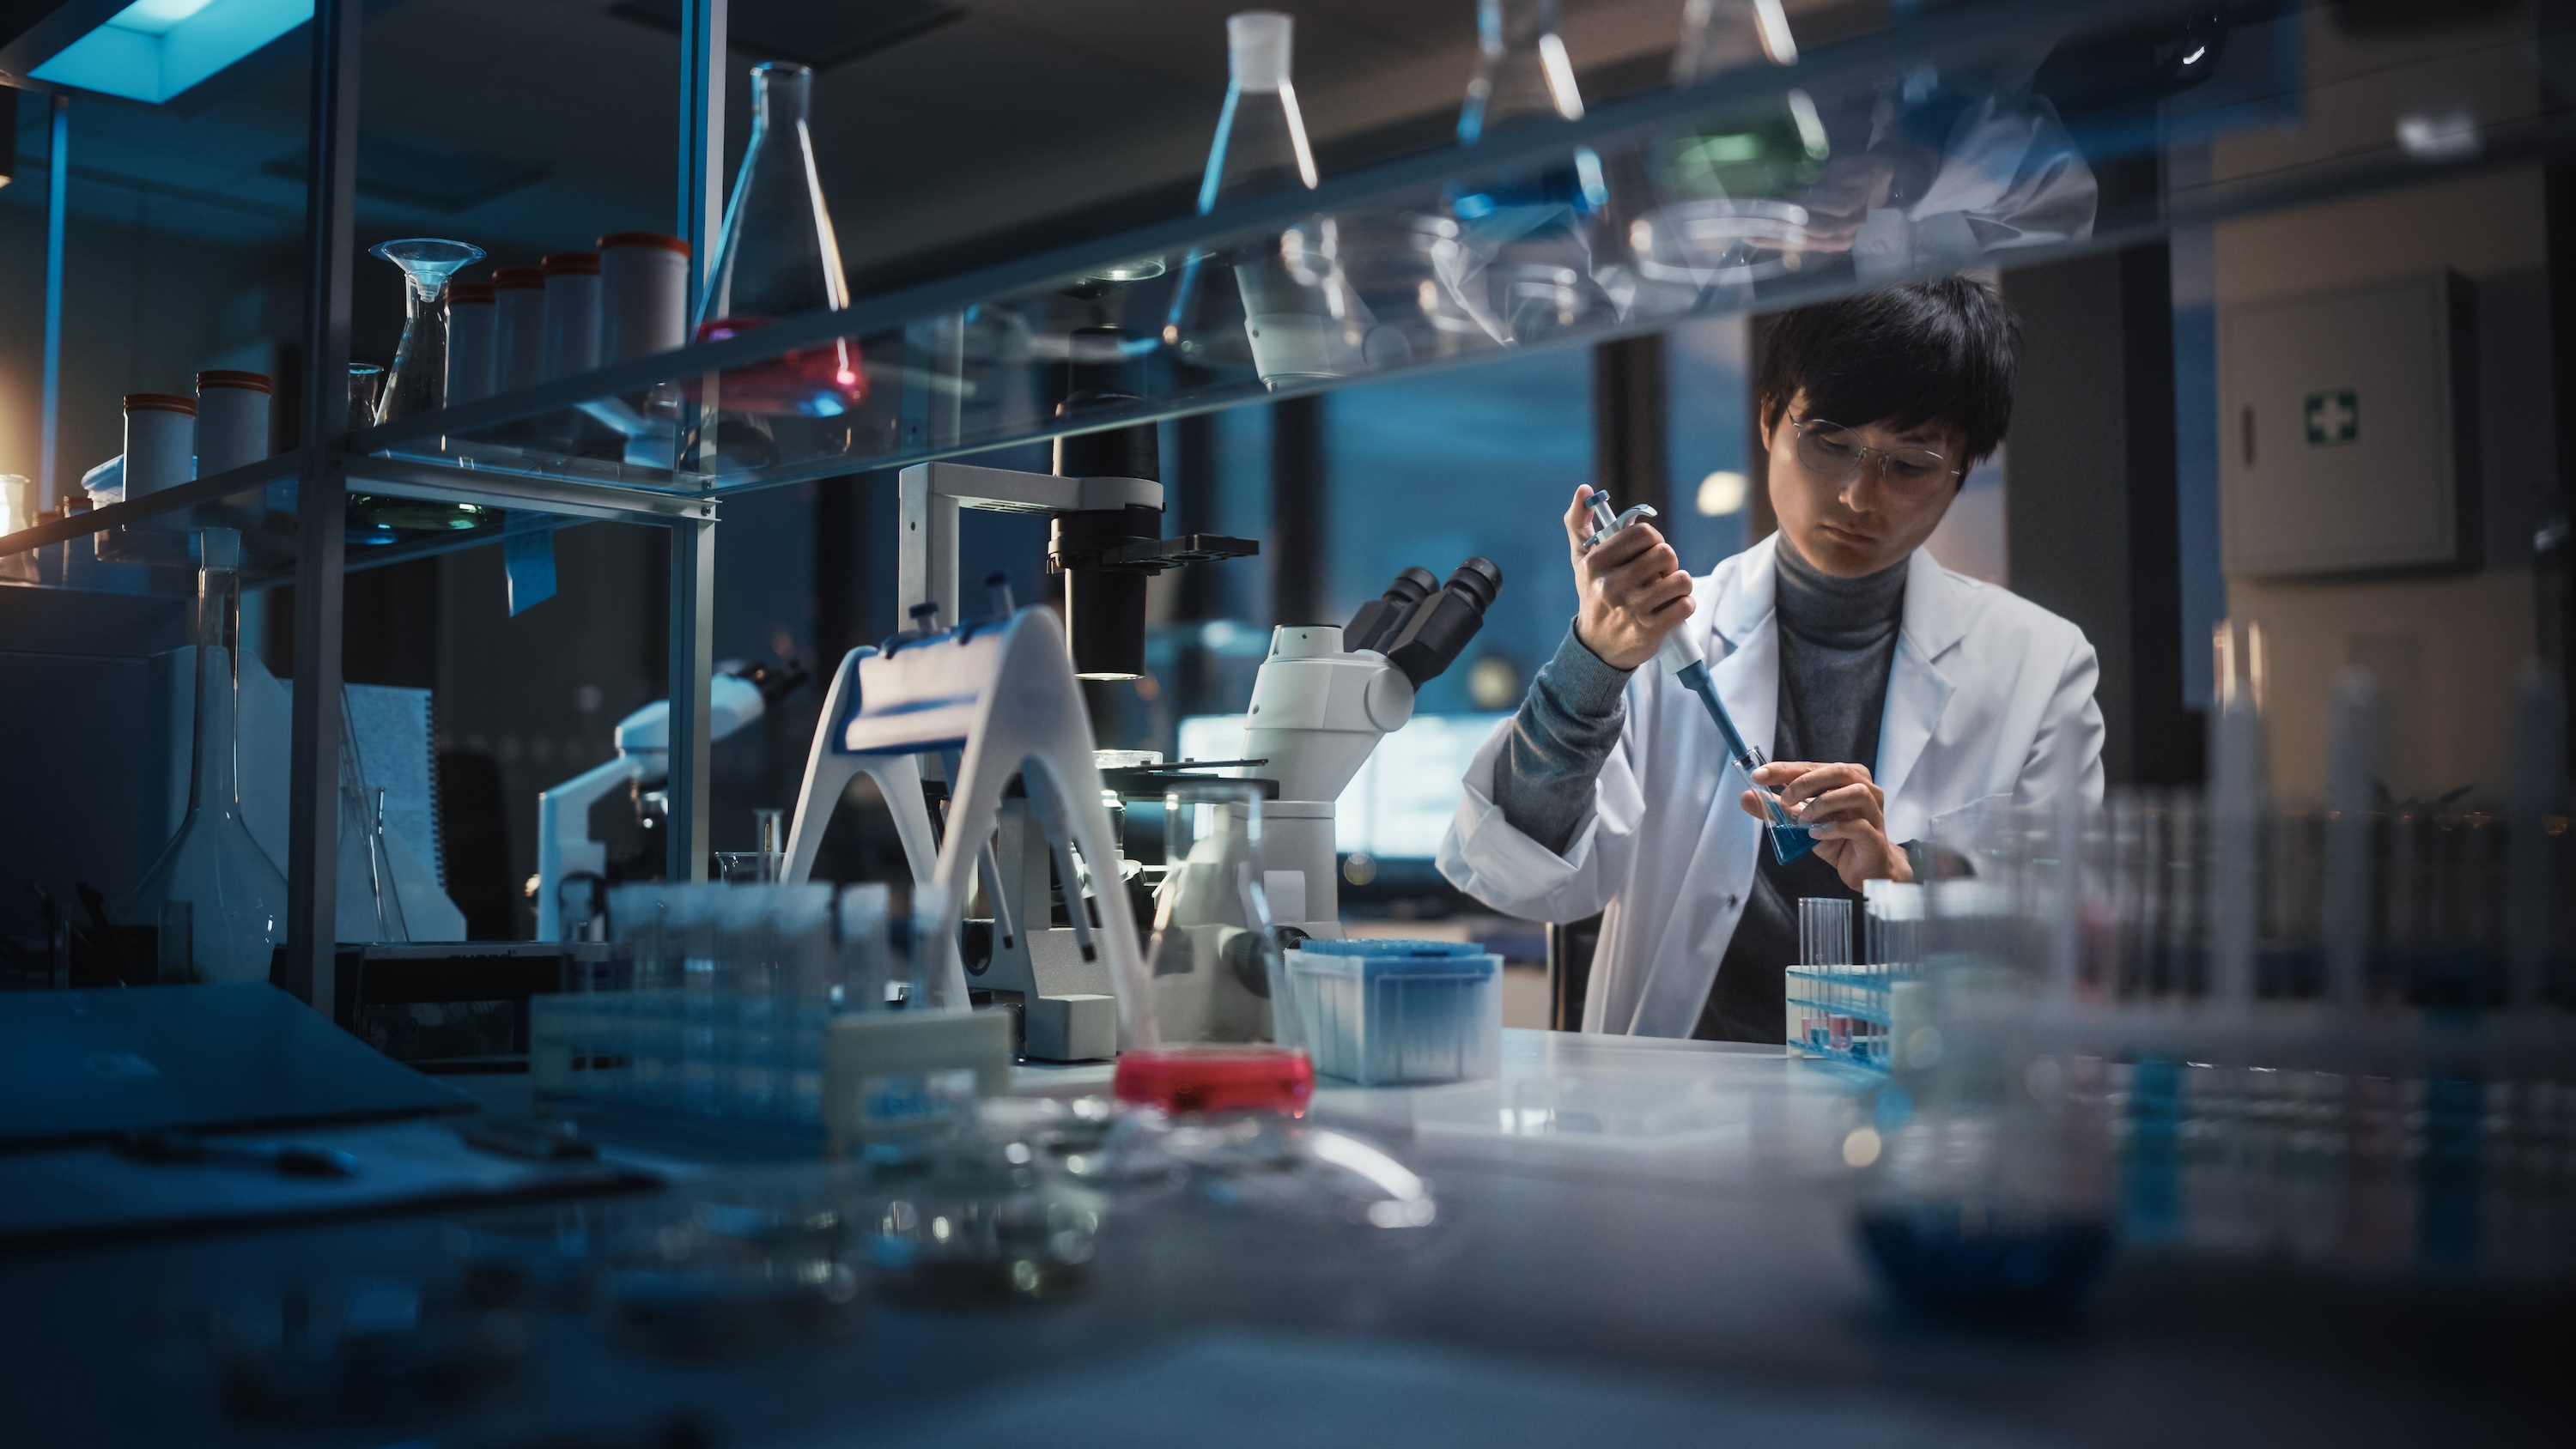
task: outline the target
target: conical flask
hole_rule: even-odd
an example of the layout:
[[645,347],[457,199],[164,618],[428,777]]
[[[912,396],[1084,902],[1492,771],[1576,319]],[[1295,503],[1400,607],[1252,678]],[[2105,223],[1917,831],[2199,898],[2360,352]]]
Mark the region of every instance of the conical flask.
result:
[[236,745],[238,717],[235,658],[239,605],[239,534],[230,528],[201,531],[201,565],[195,652],[194,740],[190,808],[178,832],[112,914],[118,924],[158,926],[165,935],[159,954],[164,981],[258,982],[268,980],[273,948],[285,939],[287,883],[243,823],[239,807]]
[[[1610,200],[1601,159],[1589,146],[1577,147],[1450,186],[1446,200],[1461,232],[1445,278],[1459,306],[1501,344],[1530,341],[1612,315],[1616,310],[1593,276],[1592,219]],[[1473,146],[1500,128],[1579,121],[1586,112],[1558,26],[1558,0],[1479,0],[1478,15],[1479,60],[1460,111],[1457,133],[1461,146]]]
[[[1759,99],[1732,113],[1720,114],[1657,144],[1645,158],[1645,173],[1656,204],[1640,208],[1624,230],[1632,265],[1643,286],[1741,289],[1800,268],[1810,244],[1810,210],[1797,200],[1821,179],[1831,151],[1818,109],[1805,91],[1792,89],[1784,97]],[[1799,53],[1779,0],[1690,0],[1673,66],[1672,83],[1682,87],[1747,67],[1796,65]]]
[[[808,122],[812,70],[800,65],[769,61],[751,69],[755,123],[726,211],[717,257],[698,308],[694,335],[702,342],[734,337],[803,314],[846,309],[849,299],[840,253],[819,183]],[[774,417],[837,417],[856,409],[868,390],[856,341],[841,339],[788,353],[779,359],[722,373],[713,405],[725,412]]]
[[[1204,216],[1225,203],[1295,187],[1316,188],[1319,179],[1291,77],[1293,19],[1271,11],[1245,11],[1227,19],[1230,79],[1198,193],[1197,211]],[[1185,260],[1167,314],[1162,340],[1190,365],[1237,369],[1254,361],[1254,340],[1245,322],[1268,306],[1291,308],[1297,287],[1278,256],[1278,238],[1265,238],[1249,245],[1216,251],[1194,249]],[[1237,287],[1209,284],[1229,270],[1237,275]]]

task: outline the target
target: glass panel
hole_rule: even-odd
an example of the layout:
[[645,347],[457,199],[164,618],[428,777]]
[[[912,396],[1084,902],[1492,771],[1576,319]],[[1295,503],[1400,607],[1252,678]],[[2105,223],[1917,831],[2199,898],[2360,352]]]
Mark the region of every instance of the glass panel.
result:
[[[1713,79],[1582,113],[1579,103],[1484,131],[1472,149],[1409,158],[1304,191],[1288,169],[1287,192],[1218,203],[1206,218],[770,324],[657,366],[648,360],[452,414],[444,433],[393,427],[371,439],[385,456],[489,473],[582,479],[687,494],[841,474],[1417,370],[1788,304],[1858,284],[2000,264],[2272,203],[2420,179],[2427,171],[2535,146],[2543,79],[2528,17],[2383,37],[2340,9],[2214,19],[2210,10],[2106,5],[2040,54],[1998,6],[1967,3],[1775,60],[1779,46],[1758,35],[1700,45],[1694,64]],[[786,406],[759,378],[826,356],[862,379],[819,402]],[[1059,400],[1067,363],[1123,363],[1120,387],[1069,406]],[[2208,145],[2201,171],[2164,165],[2170,147]]]

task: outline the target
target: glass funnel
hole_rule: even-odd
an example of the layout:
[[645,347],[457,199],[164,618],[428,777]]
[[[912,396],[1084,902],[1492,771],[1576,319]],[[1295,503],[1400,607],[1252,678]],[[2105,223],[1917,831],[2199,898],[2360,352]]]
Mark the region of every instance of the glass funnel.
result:
[[[751,68],[755,121],[727,208],[716,258],[697,311],[695,335],[699,341],[723,340],[802,314],[845,309],[849,301],[839,248],[820,187],[808,122],[812,70],[803,66],[771,61]],[[712,404],[726,412],[768,417],[837,417],[855,410],[868,388],[855,342],[843,338],[721,374]]]
[[401,267],[406,279],[406,320],[391,375],[375,410],[377,424],[436,410],[444,405],[447,349],[446,286],[454,272],[486,256],[479,246],[448,240],[416,238],[383,242],[370,249],[371,255]]
[[229,528],[200,532],[201,571],[195,639],[196,682],[190,806],[178,832],[112,914],[118,925],[157,927],[163,935],[159,953],[163,981],[255,982],[268,980],[273,949],[285,939],[287,882],[244,825],[239,806],[236,744],[238,719],[235,655],[239,612],[239,534]]

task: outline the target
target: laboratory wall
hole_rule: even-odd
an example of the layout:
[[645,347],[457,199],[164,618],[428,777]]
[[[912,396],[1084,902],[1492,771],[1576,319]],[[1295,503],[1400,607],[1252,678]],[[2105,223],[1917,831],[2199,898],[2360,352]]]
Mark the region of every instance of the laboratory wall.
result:
[[[274,368],[275,341],[292,335],[302,315],[298,267],[269,248],[207,240],[182,231],[184,204],[150,190],[82,179],[76,168],[67,241],[61,391],[61,487],[76,488],[81,472],[122,452],[122,395],[142,391],[193,394],[195,372],[206,367]],[[0,190],[0,335],[24,340],[0,353],[0,471],[37,476],[40,459],[45,268],[43,111],[22,103],[21,154],[16,180]]]
[[2537,496],[2556,486],[2542,177],[2538,167],[2519,167],[2384,195],[2225,223],[2216,227],[2216,296],[2222,317],[2231,305],[2454,270],[2475,288],[2475,391],[2472,405],[2478,468],[2462,485],[2475,488],[2473,563],[2455,568],[2309,581],[2228,577],[2230,614],[2263,627],[2267,753],[2276,788],[2311,796],[2323,788],[2330,683],[2345,665],[2364,664],[2377,675],[2387,706],[2383,777],[2394,798],[2432,797],[2463,787],[2499,788],[2506,777],[2515,678],[2536,649],[2533,540]]

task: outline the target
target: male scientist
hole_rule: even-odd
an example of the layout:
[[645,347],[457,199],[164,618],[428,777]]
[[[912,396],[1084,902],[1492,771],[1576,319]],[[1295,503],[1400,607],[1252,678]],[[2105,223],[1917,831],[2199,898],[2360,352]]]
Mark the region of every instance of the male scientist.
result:
[[[1924,547],[1974,466],[2002,441],[2011,415],[2016,325],[1991,287],[1956,277],[1863,294],[1780,315],[1764,343],[1756,397],[1777,532],[1694,579],[1654,528],[1637,523],[1591,548],[1590,488],[1578,488],[1564,520],[1581,602],[1570,631],[1516,713],[1475,756],[1438,864],[1453,884],[1501,912],[1562,923],[1605,914],[1581,1023],[1585,1031],[1773,1043],[1784,1041],[1784,970],[1795,958],[1800,897],[1855,897],[1866,880],[1912,881],[1931,859],[1937,820],[1996,798],[2042,801],[2069,779],[2091,801],[2103,792],[2096,655],[2077,626],[2006,591],[1945,570]],[[1696,630],[1717,691],[1746,739],[1774,759],[1755,773],[1818,838],[1815,851],[1782,866],[1767,847],[1761,803],[1736,771],[1701,700],[1653,663],[1666,634]]]

